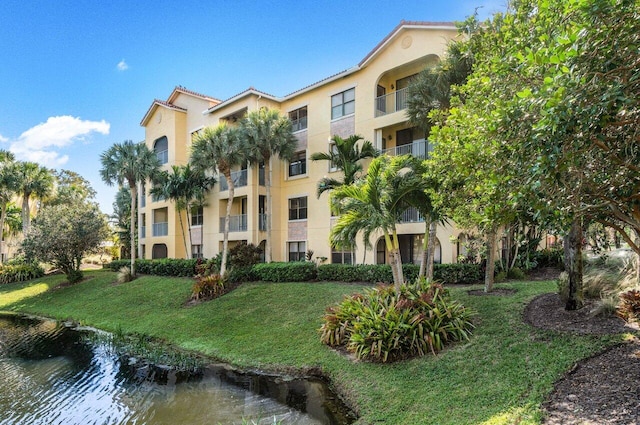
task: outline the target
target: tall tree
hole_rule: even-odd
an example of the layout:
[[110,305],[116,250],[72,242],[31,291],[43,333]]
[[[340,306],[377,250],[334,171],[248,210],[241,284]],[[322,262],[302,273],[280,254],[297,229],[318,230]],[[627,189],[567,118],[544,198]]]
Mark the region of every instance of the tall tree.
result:
[[235,185],[231,173],[234,168],[246,163],[247,159],[246,153],[247,149],[240,138],[238,129],[222,123],[215,127],[207,127],[193,139],[191,149],[190,162],[196,170],[201,170],[202,173],[216,169],[224,176],[228,186],[228,191],[223,238],[222,260],[220,267],[220,275],[225,277],[228,254],[228,243],[232,208],[235,192]]
[[266,202],[264,213],[266,217],[266,231],[265,262],[271,262],[272,256],[271,240],[272,222],[272,207],[271,186],[272,182],[271,169],[271,157],[277,157],[283,160],[291,160],[297,144],[297,140],[293,134],[291,121],[277,110],[268,108],[261,108],[250,112],[240,121],[241,136],[246,144],[249,154],[249,161],[254,164],[264,164],[265,170]]
[[[16,167],[13,154],[7,151],[0,150],[0,232],[4,232],[8,213],[8,209],[12,200],[17,193],[18,187],[18,182],[16,178]],[[0,263],[4,260],[0,255]]]
[[42,199],[51,194],[54,187],[54,180],[52,172],[48,169],[33,162],[18,162],[14,170],[18,185],[18,194],[22,196],[22,210],[23,234],[26,235],[29,229],[31,220],[30,211],[30,199],[34,198]]
[[341,243],[361,231],[368,237],[376,231],[381,231],[384,238],[392,269],[395,288],[399,289],[404,280],[398,235],[396,226],[401,220],[401,215],[411,205],[408,201],[408,195],[414,191],[417,183],[423,177],[411,173],[410,169],[412,157],[408,155],[393,157],[383,155],[374,159],[369,166],[366,177],[350,185],[337,187],[330,194],[332,204],[337,208],[340,215],[330,234],[330,240],[333,245]]
[[334,167],[341,171],[343,175],[342,181],[327,177],[322,178],[318,183],[317,192],[318,198],[324,192],[343,185],[348,185],[354,183],[356,179],[363,169],[362,161],[369,158],[374,158],[380,154],[370,141],[363,141],[359,147],[358,143],[364,138],[359,135],[352,135],[345,139],[335,134],[331,139],[334,147],[328,152],[315,152],[309,157],[313,161],[327,161]]
[[136,143],[128,140],[121,143],[117,143],[101,154],[101,167],[100,172],[102,180],[109,185],[128,185],[131,197],[130,237],[131,249],[130,263],[131,275],[135,277],[135,264],[136,242],[135,234],[137,213],[136,204],[138,194],[137,185],[144,182],[148,179],[155,180],[160,168],[160,163],[155,153],[147,147],[144,142]]
[[70,283],[76,283],[82,279],[82,273],[80,267],[85,254],[97,249],[108,236],[106,216],[101,213],[96,203],[76,199],[69,203],[63,203],[45,206],[35,220],[34,225],[23,242],[22,247],[27,258],[36,258],[41,261],[52,263],[64,273]]
[[44,205],[53,205],[59,203],[69,203],[76,200],[85,201],[83,200],[89,201],[95,199],[96,192],[91,186],[89,181],[74,171],[62,170],[53,172],[54,177],[56,184],[56,190],[54,196],[50,197],[44,201]]
[[113,209],[113,213],[111,219],[115,226],[115,230],[122,250],[121,252],[123,257],[127,256],[130,257],[130,252],[131,246],[136,246],[136,243],[132,244],[130,240],[132,234],[130,226],[131,226],[131,195],[128,186],[121,186],[116,194],[115,200],[112,205]]
[[[191,233],[191,226],[190,213],[192,205],[199,200],[203,199],[206,193],[215,183],[215,178],[211,176],[207,176],[204,170],[196,170],[192,168],[190,164],[181,166],[173,165],[170,172],[164,171],[159,175],[157,183],[150,192],[154,195],[161,196],[174,202],[176,211],[178,213],[179,219],[186,257],[191,259],[191,252],[190,248],[193,244]],[[188,247],[183,217],[185,211],[189,238],[189,245]]]

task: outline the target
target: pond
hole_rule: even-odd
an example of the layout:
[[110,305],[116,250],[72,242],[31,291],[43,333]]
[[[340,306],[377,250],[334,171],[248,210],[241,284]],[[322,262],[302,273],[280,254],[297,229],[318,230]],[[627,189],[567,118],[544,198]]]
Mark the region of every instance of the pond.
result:
[[69,424],[143,424],[148,425],[171,424],[347,424],[354,421],[322,381],[281,378],[240,373],[221,366],[211,366],[186,374],[165,366],[138,366],[133,359],[122,355],[104,338],[96,338],[91,331],[78,329],[53,321],[0,313],[0,425]]

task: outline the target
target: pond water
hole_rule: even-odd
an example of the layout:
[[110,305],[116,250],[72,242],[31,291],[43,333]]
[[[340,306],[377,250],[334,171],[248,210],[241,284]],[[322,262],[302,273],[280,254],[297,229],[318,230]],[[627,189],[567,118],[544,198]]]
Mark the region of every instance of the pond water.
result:
[[238,373],[223,367],[208,367],[196,374],[182,375],[169,368],[132,367],[130,359],[119,354],[103,339],[90,337],[87,331],[76,330],[54,321],[40,320],[21,316],[0,314],[0,425],[103,424],[143,424],[148,425],[171,424],[290,424],[347,424],[353,421],[321,381],[307,380],[294,380]]

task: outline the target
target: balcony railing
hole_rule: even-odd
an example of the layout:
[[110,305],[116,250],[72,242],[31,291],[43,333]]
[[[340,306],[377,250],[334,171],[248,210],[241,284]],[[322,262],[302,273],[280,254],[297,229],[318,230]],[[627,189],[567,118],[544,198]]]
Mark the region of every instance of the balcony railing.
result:
[[[236,215],[234,216],[230,216],[229,231],[232,232],[238,232],[247,231],[248,227],[247,222],[247,215]],[[225,217],[220,217],[220,232],[223,233],[225,225]]]
[[392,156],[397,156],[401,155],[410,154],[418,158],[426,159],[429,155],[430,147],[429,142],[425,140],[417,140],[417,141],[383,150],[383,153]]
[[292,120],[292,131],[294,132],[306,129],[307,127],[307,117],[303,117],[296,120]]
[[375,117],[387,115],[407,108],[407,87],[375,98]]
[[401,223],[417,223],[424,222],[424,218],[418,211],[415,207],[410,207],[402,213],[401,218]]
[[266,231],[267,229],[267,215],[265,214],[259,214],[258,219],[259,217],[259,230],[262,231]]
[[146,238],[146,226],[140,226],[140,237],[142,238]]
[[259,168],[259,185],[261,186],[265,186],[265,169],[263,168]]
[[154,237],[163,236],[167,236],[168,234],[168,222],[160,222],[156,223],[153,223],[152,232]]
[[[233,182],[235,188],[247,186],[247,169],[240,170],[231,172],[231,178]],[[223,175],[219,175],[219,183],[220,191],[227,191],[228,189],[227,181]]]

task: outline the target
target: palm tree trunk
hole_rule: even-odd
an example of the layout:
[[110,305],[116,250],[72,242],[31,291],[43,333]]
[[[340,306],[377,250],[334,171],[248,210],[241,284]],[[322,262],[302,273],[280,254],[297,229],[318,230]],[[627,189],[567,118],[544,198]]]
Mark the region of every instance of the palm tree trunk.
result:
[[228,188],[228,196],[226,210],[224,231],[223,234],[223,243],[222,256],[220,268],[220,276],[223,277],[226,275],[226,268],[228,252],[228,245],[230,222],[231,213],[234,196],[235,189],[230,170],[225,170],[224,175],[227,182]]
[[192,205],[188,203],[187,204],[186,206],[187,212],[186,216],[187,220],[187,224],[189,240],[189,246],[192,248],[189,250],[189,254],[190,254],[188,258],[191,258],[193,255],[192,249],[193,245],[192,230],[192,223],[191,216],[190,211],[191,213]]
[[[391,237],[385,229],[384,233],[385,243],[387,251],[389,254],[389,261],[392,273],[393,281],[395,286],[399,280],[397,270],[397,264],[395,261],[394,256],[393,243]],[[399,289],[397,285],[395,289]]]
[[[3,239],[4,229],[6,219],[7,203],[3,201],[0,210],[0,251],[2,251],[4,248],[4,243],[5,243]],[[0,252],[0,263],[1,265],[3,262],[3,256],[1,252]]]
[[272,226],[271,225],[271,175],[270,156],[269,158],[264,158],[265,172],[266,200],[264,208],[266,233],[265,252],[265,262],[269,264],[272,260],[271,233]]
[[491,292],[493,289],[494,280],[495,264],[495,256],[496,238],[497,230],[495,226],[492,226],[488,231],[486,235],[486,256],[485,279],[485,285],[484,292]]
[[188,247],[187,246],[186,236],[183,221],[182,214],[182,210],[178,209],[176,209],[177,214],[178,213],[183,242],[184,243],[186,260],[190,258],[189,251]]
[[432,280],[434,276],[434,265],[435,249],[435,245],[437,229],[437,221],[430,221],[429,232],[427,250],[428,254],[427,256],[426,277]]
[[137,187],[135,183],[131,184],[130,182],[131,204],[130,231],[130,268],[131,276],[135,278],[135,262],[136,244],[136,240],[135,236],[136,230],[137,210],[136,209]]
[[22,218],[23,224],[22,222],[23,237],[26,235],[30,227],[30,210],[29,203],[30,193],[24,193],[22,203]]
[[426,273],[428,257],[428,251],[429,233],[431,221],[430,219],[425,217],[425,234],[424,234],[420,265],[419,274],[419,278],[424,277]]

